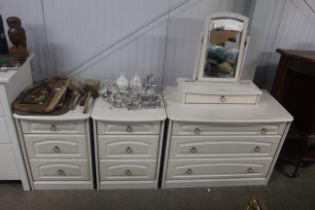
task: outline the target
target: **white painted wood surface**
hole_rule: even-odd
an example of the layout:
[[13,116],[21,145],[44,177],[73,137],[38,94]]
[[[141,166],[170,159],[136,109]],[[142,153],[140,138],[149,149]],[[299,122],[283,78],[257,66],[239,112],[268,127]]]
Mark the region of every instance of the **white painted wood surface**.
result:
[[164,128],[164,123],[166,116],[164,107],[156,109],[127,110],[126,108],[111,108],[103,99],[98,99],[92,113],[94,129],[94,140],[97,189],[124,189],[157,188],[161,164],[161,160]]
[[13,118],[12,117],[12,103],[20,93],[22,89],[31,84],[32,80],[30,64],[31,56],[17,71],[0,72],[0,140],[0,180],[21,180],[24,190],[30,190],[27,173],[24,164],[17,134]]
[[265,91],[257,105],[249,106],[240,105],[184,104],[176,98],[177,92],[176,88],[172,88],[168,87],[164,92],[165,106],[169,118],[168,133],[166,140],[163,175],[162,182],[162,188],[193,187],[266,185],[270,177],[293,118],[280,104]]

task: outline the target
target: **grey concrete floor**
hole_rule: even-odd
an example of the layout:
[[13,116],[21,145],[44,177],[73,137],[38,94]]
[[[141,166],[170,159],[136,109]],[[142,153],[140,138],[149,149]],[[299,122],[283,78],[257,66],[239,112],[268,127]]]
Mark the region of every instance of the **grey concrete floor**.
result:
[[149,190],[117,190],[95,191],[42,191],[24,192],[19,183],[0,183],[0,210],[81,210],[85,209],[94,210],[173,210],[222,210],[244,210],[248,201],[254,196],[258,199],[266,206],[268,210],[315,210],[315,164],[308,167],[302,168],[297,178],[288,178],[277,169],[273,173],[270,182],[268,186],[240,187],[211,188],[209,193],[208,189],[195,189]]

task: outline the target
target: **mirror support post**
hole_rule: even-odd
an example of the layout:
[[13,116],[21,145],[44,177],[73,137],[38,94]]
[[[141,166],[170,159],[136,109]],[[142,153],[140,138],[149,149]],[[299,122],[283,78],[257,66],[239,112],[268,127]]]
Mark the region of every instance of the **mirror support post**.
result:
[[243,57],[241,62],[240,75],[242,75],[242,72],[244,67],[245,61],[247,54],[249,44],[250,40],[250,36],[247,36],[244,44],[245,46],[244,45]]
[[202,47],[204,39],[203,33],[200,33],[199,43],[198,46],[196,59],[194,69],[193,78],[192,78],[194,81],[197,80],[199,67],[201,52]]

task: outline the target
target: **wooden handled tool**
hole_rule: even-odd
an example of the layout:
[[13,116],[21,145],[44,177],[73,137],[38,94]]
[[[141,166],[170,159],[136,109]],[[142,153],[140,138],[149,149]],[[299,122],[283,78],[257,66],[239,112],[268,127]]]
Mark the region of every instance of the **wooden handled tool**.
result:
[[[87,113],[89,109],[91,103],[92,105],[94,100],[94,99],[98,97],[98,91],[100,87],[100,81],[98,80],[85,80],[85,82],[83,86],[84,91],[88,94],[87,95],[84,106],[83,113]],[[92,96],[92,100],[90,103],[91,98]]]

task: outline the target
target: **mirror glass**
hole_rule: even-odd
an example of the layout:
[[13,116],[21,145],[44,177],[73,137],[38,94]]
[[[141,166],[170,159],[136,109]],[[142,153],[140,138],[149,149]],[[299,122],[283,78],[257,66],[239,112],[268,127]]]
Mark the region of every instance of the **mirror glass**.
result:
[[206,38],[206,43],[205,60],[203,70],[203,78],[235,78],[238,65],[241,61],[239,58],[241,48],[242,36],[244,27],[244,23],[242,20],[230,18],[217,18],[209,20],[208,31]]

